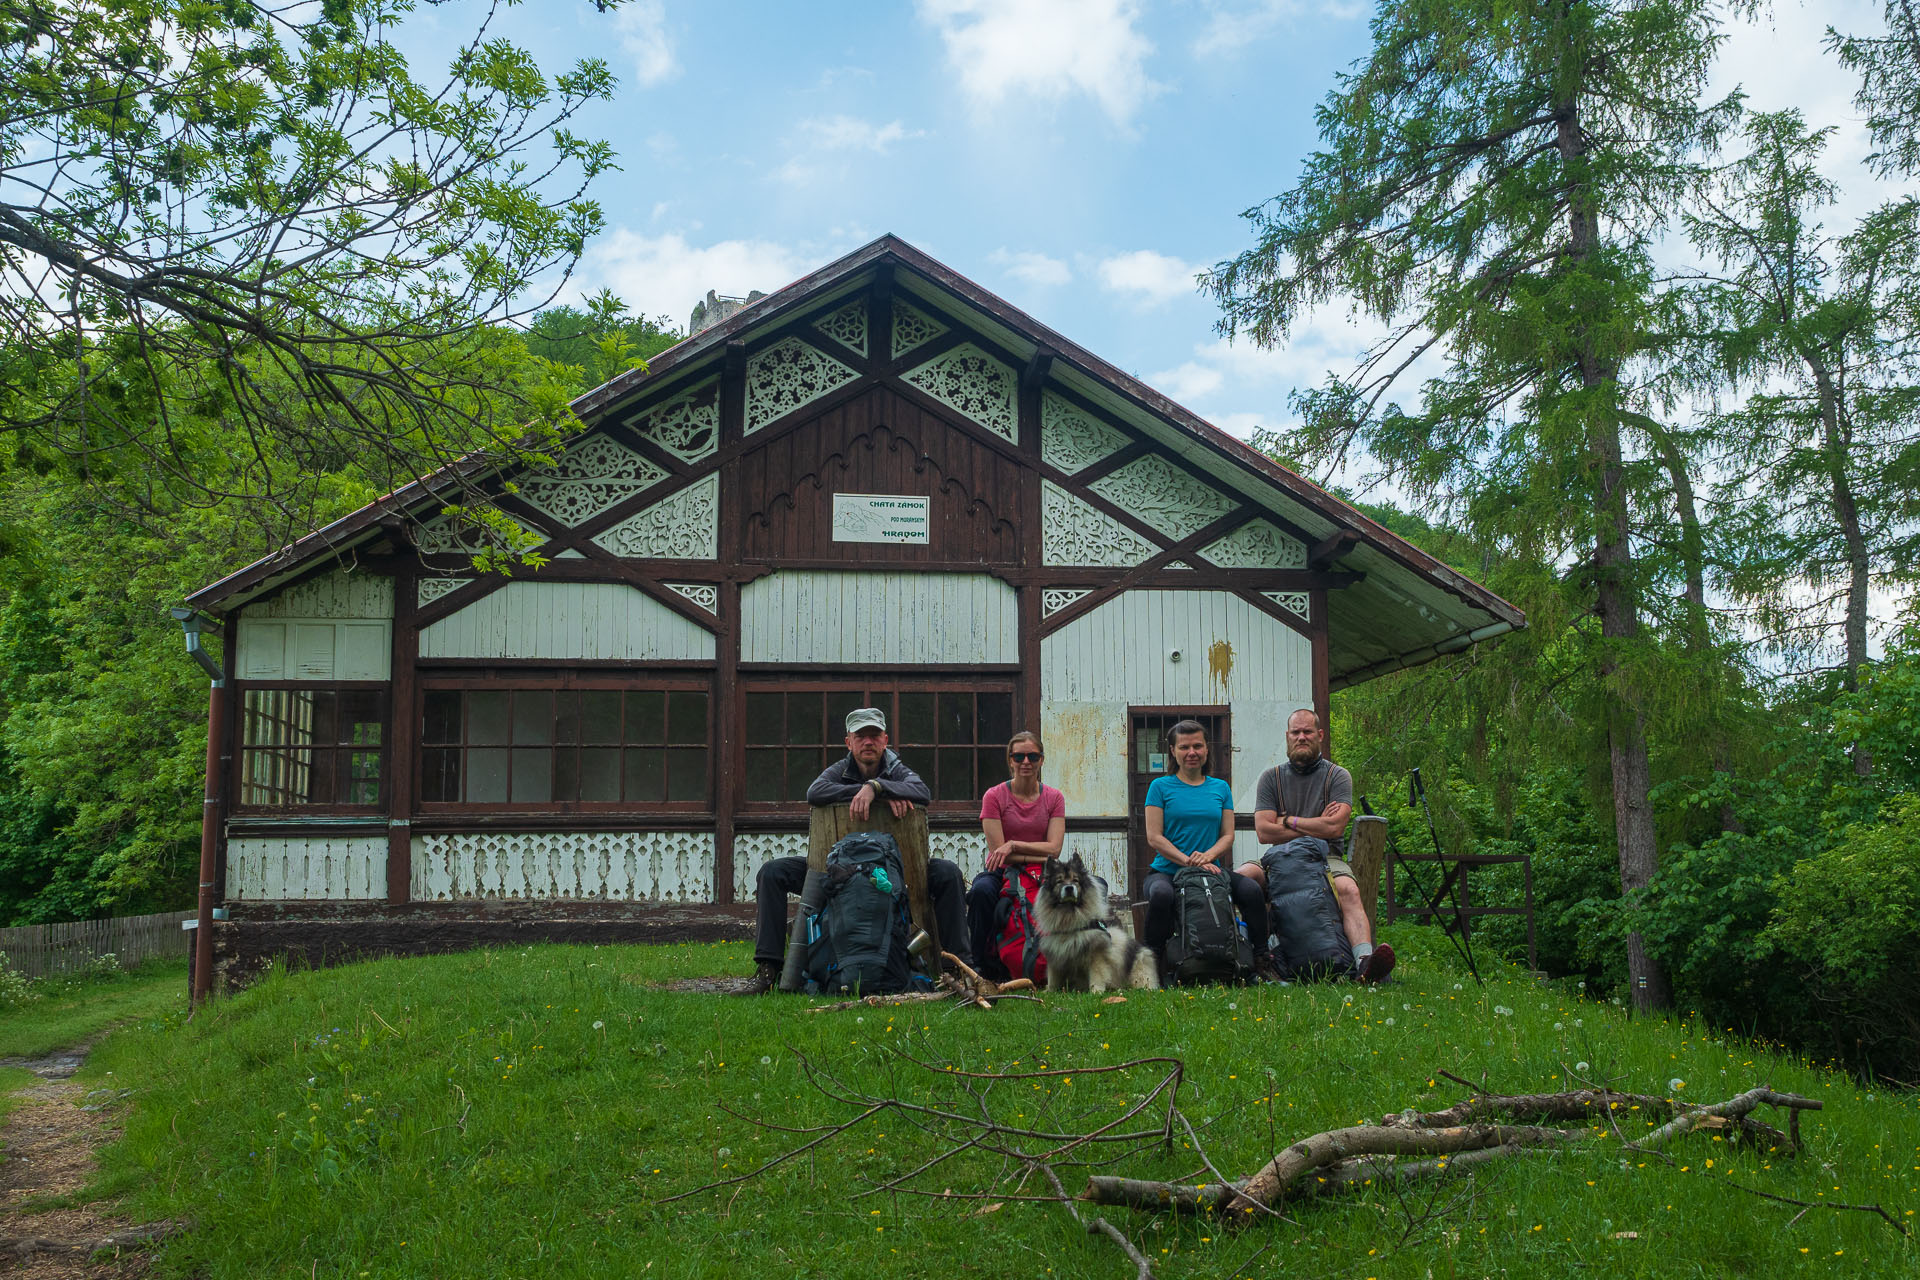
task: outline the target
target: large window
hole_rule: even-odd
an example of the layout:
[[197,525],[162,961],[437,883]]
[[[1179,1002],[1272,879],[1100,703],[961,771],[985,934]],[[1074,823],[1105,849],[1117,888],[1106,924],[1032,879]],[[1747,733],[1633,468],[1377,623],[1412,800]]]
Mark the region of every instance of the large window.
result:
[[245,688],[241,700],[239,806],[254,808],[376,808],[382,803],[385,754],[385,724],[388,696],[386,688],[343,689],[306,687]]
[[627,805],[705,807],[709,794],[709,696],[705,688],[568,687],[463,688],[430,686],[425,690],[420,800],[427,804],[526,806]]
[[747,688],[744,700],[745,798],[748,803],[793,805],[803,801],[806,788],[826,766],[845,756],[845,716],[854,708],[877,705],[887,714],[892,748],[928,783],[937,804],[976,805],[984,789],[1006,779],[1005,746],[1013,731],[1011,686],[1003,683],[974,681],[943,686],[922,681],[819,683],[782,681],[777,688],[763,682]]

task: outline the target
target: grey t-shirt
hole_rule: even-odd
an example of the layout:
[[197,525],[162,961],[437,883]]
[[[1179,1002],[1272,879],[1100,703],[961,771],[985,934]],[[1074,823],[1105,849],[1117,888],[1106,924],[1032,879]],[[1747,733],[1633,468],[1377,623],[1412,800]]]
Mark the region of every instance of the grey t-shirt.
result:
[[[1348,770],[1321,757],[1312,768],[1303,773],[1289,762],[1272,767],[1262,773],[1257,783],[1255,811],[1269,810],[1298,818],[1320,816],[1331,803],[1353,804],[1352,776]],[[1344,859],[1345,851],[1344,837],[1329,840],[1331,856]]]

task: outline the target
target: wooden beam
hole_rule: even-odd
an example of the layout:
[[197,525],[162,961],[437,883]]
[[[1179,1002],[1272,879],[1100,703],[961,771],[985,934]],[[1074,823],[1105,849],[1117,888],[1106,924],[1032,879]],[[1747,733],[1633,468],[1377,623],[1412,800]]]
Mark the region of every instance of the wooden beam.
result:
[[416,664],[418,649],[416,623],[417,567],[410,559],[397,567],[393,580],[395,598],[391,642],[387,760],[388,784],[388,817],[386,873],[386,901],[397,905],[409,901],[411,877],[411,822],[415,808],[418,730]]
[[1307,567],[1316,570],[1323,569],[1357,545],[1360,540],[1359,533],[1349,529],[1338,529],[1327,537],[1313,544],[1309,549],[1307,557]]

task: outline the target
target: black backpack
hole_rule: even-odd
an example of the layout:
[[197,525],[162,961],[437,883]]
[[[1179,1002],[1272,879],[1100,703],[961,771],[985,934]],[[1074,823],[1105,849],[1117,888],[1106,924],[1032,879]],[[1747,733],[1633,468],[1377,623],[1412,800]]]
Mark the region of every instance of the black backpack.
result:
[[1239,929],[1229,876],[1195,867],[1182,867],[1171,876],[1176,897],[1176,928],[1166,947],[1166,959],[1177,980],[1188,982],[1248,980],[1252,971],[1251,946]]
[[909,954],[910,914],[902,859],[894,837],[883,833],[864,832],[847,835],[834,845],[826,860],[827,896],[822,908],[810,918],[806,970],[810,984],[816,991],[885,994],[906,991],[910,984]]
[[1333,890],[1327,878],[1328,843],[1313,837],[1301,837],[1267,849],[1261,861],[1265,873],[1271,948],[1276,967],[1284,978],[1301,982],[1348,976],[1355,961]]

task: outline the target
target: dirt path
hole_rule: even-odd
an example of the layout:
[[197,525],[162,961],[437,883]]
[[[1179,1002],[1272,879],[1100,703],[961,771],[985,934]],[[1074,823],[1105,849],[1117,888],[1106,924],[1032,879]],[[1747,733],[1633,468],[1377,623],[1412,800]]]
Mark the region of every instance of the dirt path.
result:
[[90,1090],[72,1080],[88,1052],[84,1045],[38,1059],[0,1059],[0,1066],[25,1068],[41,1079],[16,1093],[0,1135],[0,1276],[13,1280],[118,1280],[145,1275],[148,1267],[142,1244],[167,1233],[165,1224],[139,1228],[103,1202],[37,1212],[22,1211],[27,1205],[78,1190],[93,1175],[95,1150],[118,1135],[105,1108],[117,1099],[117,1090]]

